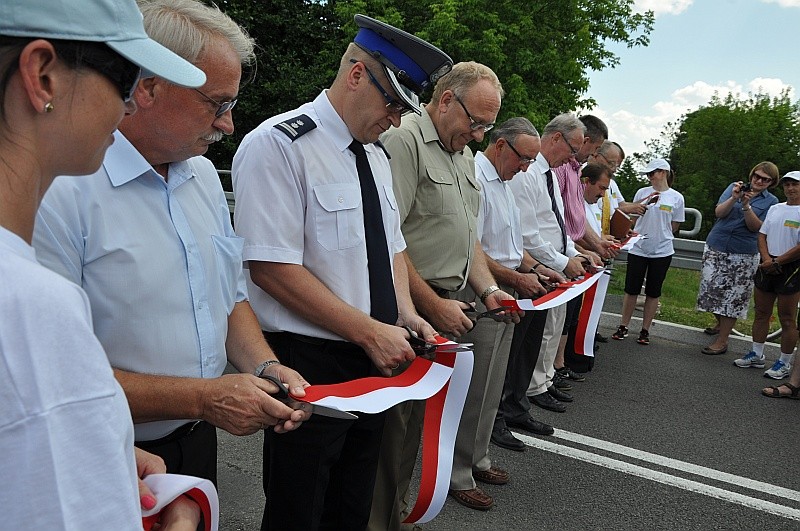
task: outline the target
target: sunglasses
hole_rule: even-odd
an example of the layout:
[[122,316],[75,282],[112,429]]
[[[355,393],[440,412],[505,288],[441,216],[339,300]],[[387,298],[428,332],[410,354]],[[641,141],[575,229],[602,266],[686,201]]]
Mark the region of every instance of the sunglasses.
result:
[[112,82],[119,90],[122,100],[126,103],[130,102],[137,85],[141,77],[142,70],[139,66],[134,64],[112,50],[108,49],[108,52],[96,50],[84,52],[80,58],[83,65],[94,70],[102,75]]
[[757,173],[753,173],[750,177],[754,180],[757,180],[761,182],[769,183],[773,182],[771,177],[761,175]]

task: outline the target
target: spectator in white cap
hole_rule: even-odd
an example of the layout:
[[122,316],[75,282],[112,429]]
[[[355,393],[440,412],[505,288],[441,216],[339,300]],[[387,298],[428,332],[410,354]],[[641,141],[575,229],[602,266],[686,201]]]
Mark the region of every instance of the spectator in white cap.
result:
[[[250,295],[260,322],[280,360],[302,372],[312,384],[334,384],[368,376],[387,375],[414,357],[404,325],[431,341],[434,329],[418,315],[409,295],[408,278],[402,252],[405,247],[387,154],[378,140],[380,133],[400,123],[401,114],[421,112],[415,97],[450,69],[453,62],[441,50],[414,36],[367,16],[355,15],[358,32],[341,57],[332,86],[301,107],[268,119],[245,137],[235,155],[232,168],[236,201],[235,222],[238,233],[245,237],[244,258],[248,263]],[[385,414],[360,414],[357,420],[327,419],[314,415],[300,430],[283,435],[266,432],[264,448],[265,530],[363,529],[368,522]]]
[[647,176],[652,185],[639,189],[636,193],[633,201],[645,206],[646,210],[636,221],[634,230],[643,236],[628,253],[628,260],[621,319],[618,329],[611,338],[622,341],[628,334],[628,327],[640,290],[645,282],[645,298],[642,325],[637,342],[642,345],[649,345],[649,330],[658,307],[663,284],[674,253],[673,242],[674,234],[684,220],[684,198],[680,193],[671,188],[673,173],[669,163],[663,159],[653,159],[639,174]]
[[[278,389],[260,375],[278,377],[301,397],[307,384],[295,371],[279,364],[263,337],[247,298],[242,267],[242,240],[234,234],[224,193],[214,166],[203,156],[210,144],[233,132],[233,110],[243,65],[253,60],[253,42],[243,29],[220,10],[196,0],[140,0],[147,34],[205,72],[205,83],[199,89],[177,86],[154,70],[143,77],[133,94],[139,112],[122,120],[100,169],[90,176],[60,178],[44,198],[36,224],[33,244],[42,263],[82,287],[91,301],[94,329],[128,398],[135,425],[136,445],[165,459],[168,472],[197,476],[217,482],[217,426],[235,435],[248,435],[273,425],[278,432],[296,428],[308,415],[294,410],[269,395]],[[222,375],[228,361],[241,373]]]
[[773,308],[777,303],[777,310],[782,329],[780,358],[764,374],[767,378],[780,379],[788,377],[792,370],[795,345],[798,339],[797,319],[797,306],[800,299],[800,228],[800,171],[790,171],[781,178],[780,182],[787,200],[772,206],[759,230],[758,243],[760,263],[755,275],[754,305],[755,315],[752,330],[753,343],[749,353],[733,362],[739,368],[764,368],[765,362],[763,351]]
[[[142,68],[158,73],[176,84],[199,87],[206,77],[198,69],[148,38],[142,24],[142,16],[133,0],[4,0],[0,5],[0,284],[0,454],[3,460],[0,505],[3,529],[91,529],[142,530],[141,506],[149,510],[157,503],[151,492],[136,483],[138,476],[165,470],[161,459],[133,449],[133,425],[126,398],[93,331],[89,303],[83,289],[38,265],[31,243],[36,211],[45,192],[58,174],[79,174],[96,171],[122,117],[137,110],[132,99]],[[162,529],[195,529],[200,519],[198,506],[184,497],[161,513]]]

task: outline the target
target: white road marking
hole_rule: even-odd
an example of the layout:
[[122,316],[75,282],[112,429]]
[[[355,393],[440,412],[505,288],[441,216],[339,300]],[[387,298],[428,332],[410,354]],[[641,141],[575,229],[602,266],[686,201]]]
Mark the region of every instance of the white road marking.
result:
[[643,451],[606,441],[558,429],[555,429],[554,436],[562,439],[626,456],[657,465],[697,475],[719,481],[747,488],[752,490],[764,492],[791,500],[800,502],[800,492],[771,484],[727,473]]
[[[569,457],[631,475],[689,491],[701,494],[786,518],[800,521],[800,510],[705,484],[695,481],[652,470],[644,467],[586,451],[518,433],[514,435],[530,447]],[[776,486],[743,478],[737,482],[728,480],[739,477],[709,469],[636,450],[619,445],[566,432],[557,429],[555,435],[564,439],[583,438],[582,444],[602,448],[598,443],[609,445],[605,450],[633,457],[632,453],[640,453],[646,461],[708,477],[702,470],[710,471],[719,477],[728,477],[725,481],[749,488],[753,485],[763,485],[766,492],[773,494]],[[782,496],[798,500],[800,493],[784,488]],[[663,464],[667,462],[679,466],[672,466]]]

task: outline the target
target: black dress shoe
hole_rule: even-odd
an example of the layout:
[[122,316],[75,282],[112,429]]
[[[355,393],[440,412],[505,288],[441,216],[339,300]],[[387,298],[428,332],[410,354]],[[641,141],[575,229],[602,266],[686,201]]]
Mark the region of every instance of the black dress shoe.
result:
[[573,396],[557,388],[554,385],[548,388],[548,393],[552,396],[557,400],[561,402],[573,402]]
[[532,396],[528,396],[529,401],[537,405],[538,406],[548,410],[561,413],[566,412],[566,406],[547,392],[545,392],[540,394]]
[[514,437],[511,431],[507,428],[503,428],[499,430],[493,430],[491,436],[491,442],[500,447],[511,450],[521,452],[525,450],[525,444],[520,440]]
[[554,432],[554,428],[547,424],[538,421],[528,416],[524,421],[506,421],[507,425],[511,427],[527,431],[539,435],[552,435]]
[[600,343],[606,343],[608,342],[608,338],[598,333],[596,333],[595,336],[595,341],[599,342]]
[[572,390],[572,384],[568,383],[566,379],[561,373],[555,372],[552,380],[553,386],[562,391],[568,391]]

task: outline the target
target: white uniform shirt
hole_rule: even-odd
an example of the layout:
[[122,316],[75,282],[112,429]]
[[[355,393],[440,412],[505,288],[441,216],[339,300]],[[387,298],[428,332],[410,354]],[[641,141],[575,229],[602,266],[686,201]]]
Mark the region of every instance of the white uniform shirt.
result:
[[[212,379],[223,374],[227,361],[225,346],[229,316],[235,303],[247,299],[241,260],[242,239],[233,233],[227,204],[217,173],[211,162],[201,156],[170,165],[168,182],[159,175],[125,137],[117,131],[114,144],[108,149],[102,166],[94,175],[75,177],[63,176],[56,179],[44,198],[37,217],[33,243],[41,263],[82,287],[90,298],[95,331],[113,367],[132,372]],[[144,441],[161,438],[192,418],[136,424],[136,439]]]
[[[233,160],[232,173],[236,199],[235,222],[236,232],[245,238],[244,260],[297,264],[301,264],[346,303],[370,314],[370,299],[361,195],[355,156],[348,148],[353,138],[344,122],[331,105],[325,90],[314,101],[264,122],[244,138]],[[251,303],[264,330],[271,331],[287,331],[314,337],[341,340],[339,336],[296,315],[254,284],[248,274],[247,279]],[[364,145],[378,190],[391,264],[395,254],[405,249],[393,188],[389,163],[382,148],[375,144]],[[300,115],[304,115],[317,126],[306,133],[290,137],[284,132],[294,124],[297,131],[309,126]]]
[[523,253],[520,223],[520,212],[507,181],[503,181],[498,174],[494,166],[482,152],[477,152],[475,156],[476,177],[481,186],[479,210],[477,221],[477,233],[483,249],[489,257],[493,259],[503,266],[515,270],[521,263]]
[[767,245],[768,251],[771,256],[778,256],[786,252],[800,243],[800,205],[788,205],[784,202],[772,206],[767,212],[767,216],[760,229],[759,232],[767,236]]
[[92,332],[89,300],[80,288],[36,263],[33,249],[16,235],[0,226],[0,410],[0,477],[0,504],[3,529],[53,531],[87,529],[142,530],[133,447],[133,428],[126,398],[114,377],[103,349]]
[[586,220],[587,225],[598,235],[602,235],[602,211],[598,207],[600,199],[597,203],[589,203],[584,200]]
[[[557,271],[563,271],[568,262],[568,258],[578,254],[571,239],[567,235],[567,250],[563,248],[562,232],[552,209],[551,199],[548,193],[545,172],[550,169],[547,160],[540,152],[535,161],[531,163],[527,171],[518,173],[509,183],[521,214],[521,226],[523,237],[523,245],[532,257]],[[563,214],[563,204],[557,180],[553,174],[554,193],[557,206]]]
[[[660,193],[657,202],[648,206],[646,212],[638,218],[634,227],[635,232],[647,237],[639,240],[629,252],[636,255],[651,258],[665,257],[674,254],[673,241],[672,222],[685,222],[684,205],[684,199],[682,194],[670,188]],[[634,202],[640,202],[656,191],[651,185],[637,191],[634,198]]]

